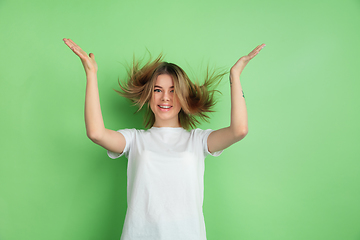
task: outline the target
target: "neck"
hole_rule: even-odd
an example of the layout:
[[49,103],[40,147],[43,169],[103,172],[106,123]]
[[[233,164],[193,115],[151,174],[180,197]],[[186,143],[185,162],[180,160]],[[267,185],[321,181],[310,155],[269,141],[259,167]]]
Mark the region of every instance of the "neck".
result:
[[180,123],[179,122],[175,123],[163,123],[155,122],[152,127],[171,127],[173,128],[182,127]]

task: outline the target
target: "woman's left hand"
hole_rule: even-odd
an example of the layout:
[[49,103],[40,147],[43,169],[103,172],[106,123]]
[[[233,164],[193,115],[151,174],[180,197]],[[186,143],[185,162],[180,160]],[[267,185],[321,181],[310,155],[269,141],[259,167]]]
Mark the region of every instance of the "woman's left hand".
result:
[[249,61],[257,55],[264,46],[267,46],[264,44],[260,44],[262,45],[259,45],[247,55],[240,58],[231,69],[230,72],[231,75],[239,75],[239,77],[241,73]]

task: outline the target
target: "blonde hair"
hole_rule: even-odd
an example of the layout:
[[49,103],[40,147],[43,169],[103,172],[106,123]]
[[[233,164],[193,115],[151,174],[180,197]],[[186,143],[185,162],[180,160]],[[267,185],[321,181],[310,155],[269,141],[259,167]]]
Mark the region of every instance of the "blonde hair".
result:
[[180,125],[185,129],[195,128],[200,122],[196,119],[199,118],[208,122],[209,117],[206,113],[214,112],[212,109],[216,102],[213,94],[216,92],[222,93],[220,91],[215,89],[224,75],[227,74],[227,71],[210,71],[208,66],[204,82],[201,86],[198,82],[193,83],[182,68],[172,63],[165,62],[164,63],[162,53],[154,60],[149,59],[148,62],[141,66],[141,61],[136,61],[134,57],[132,65],[128,70],[128,80],[122,84],[119,80],[118,82],[122,91],[114,90],[122,96],[131,100],[138,108],[137,112],[141,110],[146,103],[147,106],[144,118],[144,127],[153,126],[156,117],[150,108],[149,103],[150,100],[154,91],[154,87],[157,77],[162,74],[168,74],[173,78],[175,93],[179,100],[181,107],[181,109],[178,115]]

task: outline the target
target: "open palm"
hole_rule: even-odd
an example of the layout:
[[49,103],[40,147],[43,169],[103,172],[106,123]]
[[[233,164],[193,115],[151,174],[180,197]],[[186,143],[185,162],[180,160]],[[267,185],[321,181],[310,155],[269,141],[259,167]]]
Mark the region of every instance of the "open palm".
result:
[[89,54],[89,55],[70,39],[68,39],[64,38],[63,40],[68,47],[79,57],[84,67],[86,73],[96,73],[98,69],[97,63],[96,63],[94,54],[92,53]]
[[250,60],[256,56],[265,45],[266,44],[263,44],[259,45],[247,55],[240,58],[231,69],[231,73],[236,74],[240,74]]

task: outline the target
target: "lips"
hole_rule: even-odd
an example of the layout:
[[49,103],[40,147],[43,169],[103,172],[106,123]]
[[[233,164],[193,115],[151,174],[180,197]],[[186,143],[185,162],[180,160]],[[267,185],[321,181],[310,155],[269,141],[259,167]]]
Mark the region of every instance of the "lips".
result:
[[[172,109],[172,107],[171,105],[170,108],[161,108],[159,104],[158,107],[161,111],[166,112],[170,110],[171,109]],[[164,106],[168,106],[170,105],[162,105]]]

